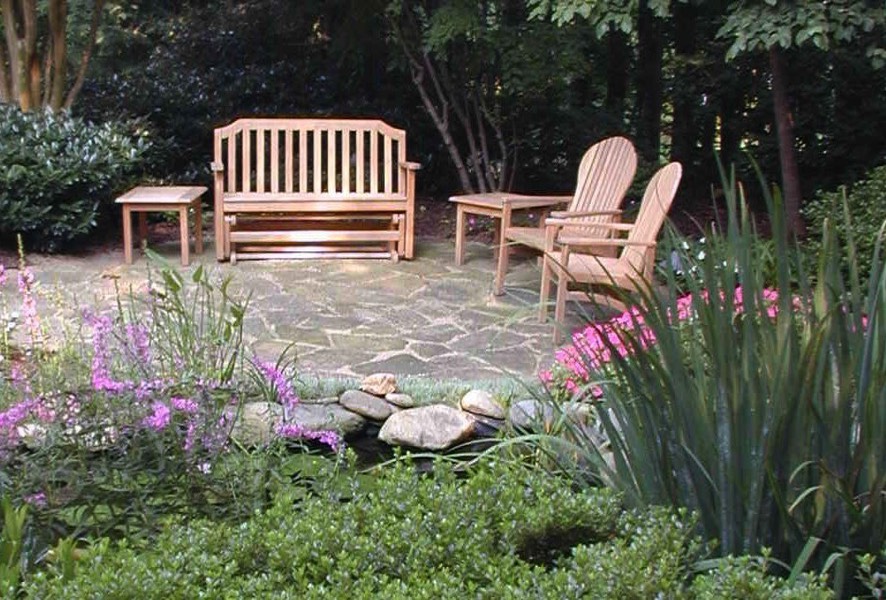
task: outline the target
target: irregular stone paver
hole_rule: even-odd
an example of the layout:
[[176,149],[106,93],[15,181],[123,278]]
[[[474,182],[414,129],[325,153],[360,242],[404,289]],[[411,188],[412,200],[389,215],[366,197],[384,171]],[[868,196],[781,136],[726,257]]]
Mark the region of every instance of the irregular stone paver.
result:
[[[179,247],[174,242],[155,248],[188,278],[199,263],[232,278],[231,293],[251,296],[244,338],[261,358],[271,360],[292,341],[300,372],[310,375],[355,377],[381,371],[407,375],[478,380],[506,376],[531,377],[553,361],[552,323],[538,324],[536,307],[541,272],[534,258],[513,257],[504,297],[491,295],[494,266],[491,249],[479,244],[468,244],[465,266],[454,265],[454,242],[419,242],[416,260],[396,263],[378,260],[281,260],[241,262],[235,266],[215,262],[212,244],[185,269],[177,265]],[[82,256],[37,256],[30,259],[40,285],[40,313],[54,315],[57,322],[75,317],[83,307],[112,309],[117,287],[139,293],[147,289],[146,259],[137,256],[135,265],[125,266],[121,250]],[[11,310],[17,310],[14,285],[0,290]],[[575,328],[583,321],[573,307],[569,311],[570,325]],[[57,301],[59,289],[64,302]]]

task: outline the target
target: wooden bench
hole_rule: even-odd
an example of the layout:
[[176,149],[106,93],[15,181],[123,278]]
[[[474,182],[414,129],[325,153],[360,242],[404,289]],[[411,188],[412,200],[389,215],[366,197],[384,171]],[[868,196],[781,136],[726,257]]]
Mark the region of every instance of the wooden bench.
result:
[[415,175],[420,165],[406,161],[406,133],[378,120],[340,120],[311,118],[307,119],[241,119],[215,130],[213,161],[216,250],[218,260],[231,259],[294,257],[378,257],[411,259],[414,254]]

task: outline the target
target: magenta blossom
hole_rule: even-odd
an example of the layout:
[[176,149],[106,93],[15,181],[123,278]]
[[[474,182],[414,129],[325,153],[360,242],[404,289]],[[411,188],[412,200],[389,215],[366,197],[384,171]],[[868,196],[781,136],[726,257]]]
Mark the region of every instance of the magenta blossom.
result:
[[152,413],[142,420],[142,425],[156,431],[162,431],[170,424],[171,418],[171,412],[168,406],[162,402],[154,402],[152,406]]
[[299,397],[292,387],[284,372],[275,365],[269,362],[255,361],[256,368],[260,371],[276,394],[277,399],[284,408],[285,416],[292,410],[299,401]]
[[47,501],[46,494],[41,491],[36,493],[28,495],[23,498],[24,502],[28,504],[37,508],[42,508],[47,505]]
[[197,402],[191,399],[176,397],[172,397],[170,400],[171,407],[176,410],[188,414],[196,414],[199,409]]
[[307,429],[300,425],[292,423],[284,423],[278,425],[275,430],[277,436],[287,439],[306,439],[318,441],[337,452],[342,448],[343,442],[342,438],[337,432],[329,430],[315,431]]

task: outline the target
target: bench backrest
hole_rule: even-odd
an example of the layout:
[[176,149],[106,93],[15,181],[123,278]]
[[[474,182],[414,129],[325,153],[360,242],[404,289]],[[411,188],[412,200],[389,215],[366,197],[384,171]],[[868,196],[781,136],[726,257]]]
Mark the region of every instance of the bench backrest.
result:
[[379,120],[287,119],[250,119],[239,120],[215,130],[214,145],[215,162],[224,165],[224,193],[261,197],[265,199],[300,197],[320,200],[364,198],[379,199],[407,196],[404,170],[398,166],[406,160],[406,131],[394,128]]

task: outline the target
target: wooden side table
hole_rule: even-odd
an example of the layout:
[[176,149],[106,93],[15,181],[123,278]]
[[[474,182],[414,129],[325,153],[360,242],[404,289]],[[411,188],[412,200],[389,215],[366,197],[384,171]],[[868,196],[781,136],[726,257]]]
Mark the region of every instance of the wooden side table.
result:
[[543,209],[548,210],[557,205],[566,203],[573,199],[571,195],[527,195],[499,192],[464,195],[452,196],[449,201],[457,204],[456,239],[455,261],[458,266],[464,263],[465,214],[474,214],[492,217],[498,220],[496,224],[496,237],[500,240],[495,253],[506,247],[504,235],[504,228],[501,226],[506,204],[510,210]]
[[201,196],[208,190],[204,186],[138,186],[116,199],[116,203],[123,206],[123,222],[124,254],[126,264],[133,264],[132,249],[133,245],[132,232],[132,212],[139,213],[139,239],[146,239],[147,235],[146,212],[179,212],[181,248],[181,265],[189,266],[189,210],[193,208],[195,215],[195,251],[199,254],[203,252]]

